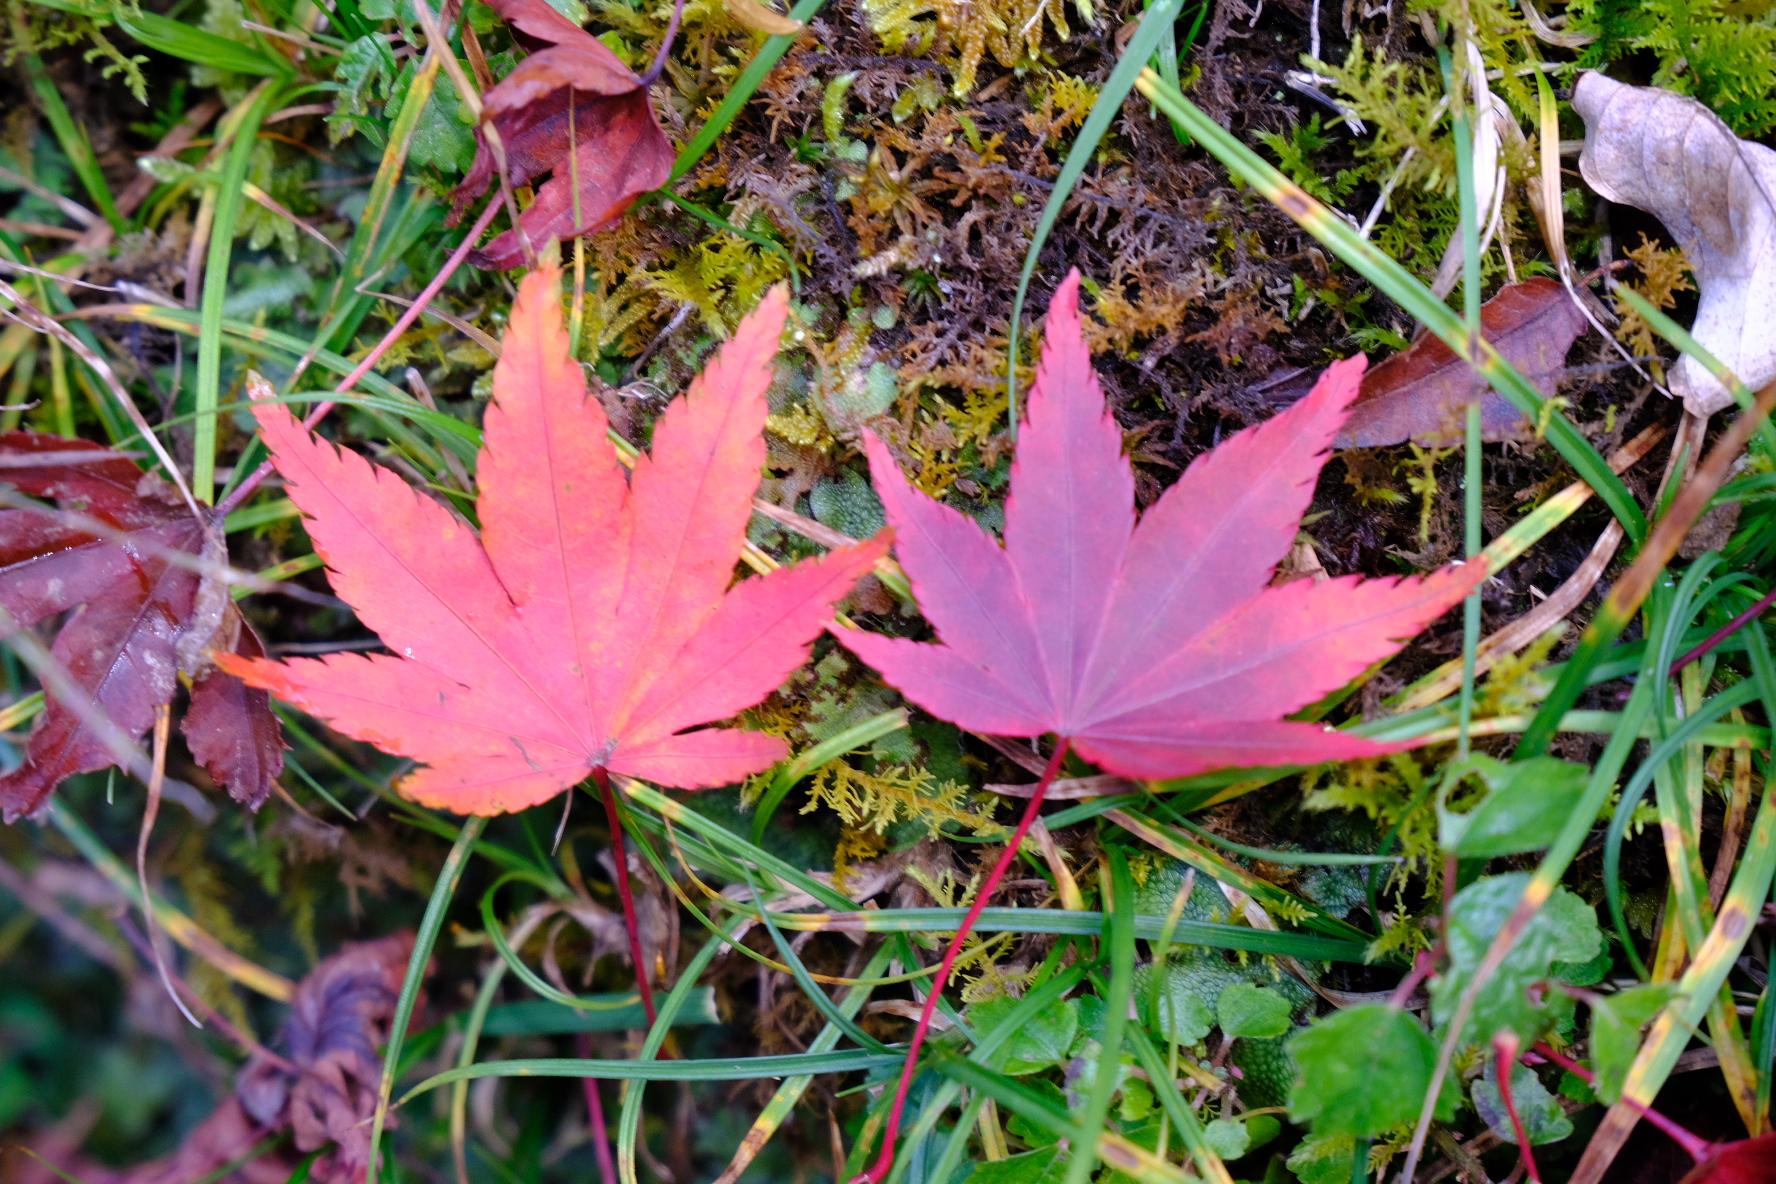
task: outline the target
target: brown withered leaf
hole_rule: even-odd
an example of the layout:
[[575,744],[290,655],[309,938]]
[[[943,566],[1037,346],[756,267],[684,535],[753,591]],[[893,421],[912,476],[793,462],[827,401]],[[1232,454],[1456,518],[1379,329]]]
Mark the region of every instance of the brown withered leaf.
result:
[[[1624,85],[1598,73],[1585,73],[1576,84],[1573,103],[1587,127],[1579,168],[1586,182],[1606,199],[1642,209],[1660,220],[1685,253],[1701,292],[1691,335],[1752,390],[1776,378],[1776,236],[1776,151],[1739,138],[1701,102],[1657,88]],[[1730,392],[1692,357],[1684,356],[1673,369],[1669,385],[1692,413],[1708,415],[1732,402]]]
[[[1437,337],[1427,333],[1406,350],[1384,361],[1365,374],[1356,400],[1334,446],[1339,449],[1386,446],[1411,441],[1438,447],[1458,443],[1463,436],[1465,411],[1474,398],[1480,401],[1483,438],[1490,441],[1515,438],[1526,430],[1521,415]],[[1483,336],[1546,397],[1555,393],[1566,355],[1588,322],[1558,281],[1536,278],[1502,288],[1481,310]]]
[[[235,1093],[185,1136],[176,1150],[164,1158],[119,1170],[83,1160],[76,1151],[77,1142],[52,1132],[36,1140],[39,1158],[25,1162],[15,1184],[55,1184],[56,1180],[78,1179],[90,1184],[180,1184],[218,1177],[244,1184],[268,1184],[288,1180],[308,1153],[331,1148],[312,1163],[307,1177],[312,1184],[360,1184],[367,1176],[370,1126],[382,1069],[377,1047],[385,1042],[415,937],[410,932],[347,946],[315,967],[298,985],[277,1044],[283,1063],[264,1056],[252,1058],[237,1075]],[[289,1145],[241,1162],[269,1135],[289,1133]]]
[[[535,250],[551,240],[575,237],[610,225],[641,195],[666,183],[675,155],[651,105],[644,80],[628,69],[608,48],[542,0],[488,0],[491,6],[533,51],[484,96],[483,125],[491,123],[502,143],[510,182],[517,187],[549,174],[518,223],[470,257],[481,268],[510,269],[526,262],[525,238]],[[453,193],[453,223],[494,178],[498,162],[483,127],[477,129],[477,152],[468,175]]]
[[[95,707],[132,743],[144,735],[177,691],[181,673],[195,678],[182,728],[191,752],[238,801],[255,809],[265,800],[282,767],[283,740],[267,696],[211,666],[207,655],[216,648],[258,656],[261,644],[232,605],[226,585],[198,570],[226,558],[218,522],[197,517],[164,480],[142,471],[128,457],[78,440],[27,432],[0,433],[0,483],[17,491],[11,507],[0,511],[0,639],[68,614],[50,649],[83,700],[70,705],[52,692],[31,733],[21,767],[0,776],[0,812],[8,823],[39,810],[62,779],[117,764],[118,752],[83,722],[83,710]],[[27,499],[48,499],[60,509],[17,503]]]
[[317,1184],[354,1184],[365,1179],[370,1149],[370,1119],[375,1109],[382,1068],[377,1048],[387,1040],[403,978],[414,947],[414,934],[406,933],[347,946],[318,965],[299,984],[279,1040],[280,1050],[296,1072],[260,1057],[249,1063],[237,1079],[236,1098],[248,1115],[268,1129],[289,1129],[298,1152],[313,1152],[332,1145],[333,1149],[315,1162],[309,1178]]

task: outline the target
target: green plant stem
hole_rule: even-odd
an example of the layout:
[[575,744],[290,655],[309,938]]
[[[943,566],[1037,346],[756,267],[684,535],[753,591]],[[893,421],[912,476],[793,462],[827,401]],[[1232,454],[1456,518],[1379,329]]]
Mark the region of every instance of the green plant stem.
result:
[[1023,841],[1039,815],[1041,804],[1066,756],[1070,741],[1062,736],[1032,792],[1024,812],[1007,845],[980,886],[973,903],[945,951],[925,999],[910,1041],[882,1137],[882,1149],[873,1167],[853,1178],[851,1184],[883,1184],[894,1165],[894,1155],[905,1104],[934,1012],[959,955],[978,918],[1011,865]]
[[[1465,96],[1462,80],[1451,75],[1448,53],[1440,49],[1454,107],[1453,121],[1457,163],[1462,254],[1463,319],[1469,342],[1469,356],[1478,357],[1481,344],[1481,288],[1478,214],[1469,113],[1463,104]],[[1482,466],[1480,402],[1477,398],[1466,407],[1464,441],[1464,552],[1467,562],[1476,562],[1482,550]],[[1463,600],[1462,673],[1458,712],[1457,759],[1466,759],[1470,750],[1470,729],[1474,706],[1474,689],[1480,633],[1480,590],[1477,585]]]
[[419,927],[390,1028],[368,1149],[367,1184],[376,1184],[379,1172],[379,1149],[388,1114],[406,1032],[413,1015],[431,957],[451,900],[477,840],[486,827],[487,818],[475,817],[465,821],[440,871]]
[[205,503],[213,501],[220,399],[222,334],[220,328],[227,293],[234,238],[239,219],[245,182],[261,125],[281,98],[281,86],[268,79],[241,109],[229,133],[232,137],[217,186],[200,303],[202,330],[198,346],[191,487],[198,500]]
[[620,899],[630,955],[633,963],[635,980],[650,1027],[657,1019],[650,981],[649,969],[640,938],[639,923],[628,870],[623,823],[607,771],[603,766],[596,766],[592,774],[608,820],[617,891]]

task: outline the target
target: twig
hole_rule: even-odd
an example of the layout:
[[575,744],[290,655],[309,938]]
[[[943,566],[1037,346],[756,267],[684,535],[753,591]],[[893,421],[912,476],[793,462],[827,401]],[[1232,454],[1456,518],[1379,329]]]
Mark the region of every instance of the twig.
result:
[[202,1029],[204,1025],[188,1007],[174,983],[159,939],[159,930],[154,921],[154,913],[147,875],[147,853],[160,802],[170,728],[170,707],[163,703],[157,710],[154,728],[152,771],[147,783],[147,797],[136,848],[136,870],[147,945],[154,966],[165,990],[183,1016],[196,1028]]
[[[423,312],[428,304],[465,260],[498,211],[498,202],[490,200],[475,223],[441,269],[407,308],[380,341],[334,388],[335,393],[343,393],[354,387],[377,363]],[[265,461],[218,503],[217,513],[224,516],[241,505],[273,471],[271,461]],[[329,400],[318,404],[304,420],[304,426],[312,429],[336,404]]]

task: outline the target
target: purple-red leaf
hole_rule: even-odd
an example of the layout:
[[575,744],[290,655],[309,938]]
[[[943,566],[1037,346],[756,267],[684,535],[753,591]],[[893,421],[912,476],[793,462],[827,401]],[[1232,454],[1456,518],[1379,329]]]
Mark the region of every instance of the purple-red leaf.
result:
[[1759,1137],[1725,1143],[1709,1144],[1707,1153],[1683,1179],[1679,1184],[1764,1184],[1776,1178],[1776,1134],[1766,1134]]
[[545,268],[523,280],[496,371],[478,471],[481,534],[394,474],[316,438],[275,402],[254,407],[264,438],[339,593],[394,652],[278,662],[223,655],[223,668],[329,722],[337,730],[423,764],[398,787],[414,801],[462,813],[493,814],[538,804],[597,772],[624,774],[682,789],[731,784],[784,758],[786,749],[776,737],[706,725],[730,718],[774,691],[805,658],[837,602],[888,547],[885,537],[735,584],[734,575],[764,458],[765,394],[787,310],[787,293],[775,288],[654,427],[653,447],[626,480],[607,437],[608,423],[569,350],[554,268]]
[[[549,173],[515,226],[470,257],[480,267],[506,269],[522,266],[527,257],[524,240],[536,251],[548,242],[592,232],[615,222],[637,197],[666,183],[675,155],[654,113],[645,84],[609,49],[542,0],[489,0],[491,7],[535,49],[485,95],[482,119],[497,132],[511,185],[522,187]],[[477,128],[477,152],[469,173],[453,193],[453,220],[493,181],[499,160],[484,128]]]
[[[26,432],[0,434],[0,480],[24,495],[56,501],[60,509],[21,506],[0,511],[0,638],[74,610],[49,648],[72,692],[66,699],[52,684],[19,768],[0,777],[0,811],[8,822],[39,810],[62,779],[119,764],[118,742],[134,743],[152,727],[157,711],[172,701],[182,673],[197,678],[184,728],[194,756],[242,803],[256,809],[268,794],[282,767],[282,733],[264,697],[209,667],[204,652],[217,641],[257,646],[220,586],[200,570],[225,556],[216,524],[198,519],[162,480],[140,470],[129,458],[82,441]],[[89,725],[95,711],[112,726],[110,738]]]
[[1362,377],[1361,357],[1335,364],[1297,405],[1203,455],[1137,523],[1132,470],[1121,449],[1121,434],[1091,366],[1078,308],[1079,274],[1073,271],[1056,291],[1011,473],[1003,547],[976,524],[912,488],[879,438],[866,434],[865,446],[903,568],[939,640],[933,645],[843,628],[838,637],[913,703],[970,731],[1027,738],[1054,732],[1059,741],[1013,832],[941,958],[910,1043],[875,1163],[851,1184],[881,1184],[887,1178],[919,1051],[962,944],[1007,871],[1070,747],[1112,772],[1146,778],[1180,777],[1224,767],[1317,763],[1387,753],[1399,747],[1284,718],[1342,686],[1460,599],[1484,574],[1477,565],[1413,579],[1305,581],[1269,588],[1277,563],[1293,543],[1318,474]]
[[1476,567],[1452,568],[1423,578],[1267,585],[1295,535],[1329,447],[1358,389],[1362,359],[1335,363],[1306,398],[1262,426],[1244,431],[1198,460],[1137,525],[1131,471],[1092,368],[1080,328],[1075,273],[1057,291],[1012,473],[1003,548],[972,523],[909,487],[879,440],[868,441],[870,463],[909,579],[940,640],[925,644],[844,629],[840,639],[916,704],[967,729],[1012,737],[1056,733],[1109,771],[1144,777],[1176,777],[1228,766],[1311,763],[1384,753],[1393,747],[1283,718],[1337,689],[1462,598],[1484,573]]
[[[1408,349],[1384,361],[1366,373],[1335,444],[1339,449],[1387,446],[1409,441],[1438,446],[1460,443],[1467,406],[1479,399],[1484,440],[1515,439],[1527,430],[1520,413],[1491,387],[1471,365],[1459,359],[1439,338],[1427,333]],[[1554,396],[1567,353],[1588,325],[1583,314],[1561,284],[1547,278],[1534,278],[1502,288],[1481,310],[1482,333],[1489,342],[1546,397]]]
[[234,1091],[205,1120],[183,1134],[175,1151],[162,1158],[121,1169],[80,1157],[72,1140],[55,1131],[33,1139],[35,1155],[9,1157],[7,1178],[22,1184],[55,1184],[72,1179],[89,1184],[184,1184],[204,1180],[225,1180],[242,1184],[280,1184],[300,1176],[315,1184],[361,1184],[366,1177],[371,1127],[383,1067],[378,1049],[387,1042],[399,992],[414,945],[414,934],[402,933],[376,940],[349,944],[314,967],[297,986],[277,1042],[279,1058],[256,1054],[237,1072]]

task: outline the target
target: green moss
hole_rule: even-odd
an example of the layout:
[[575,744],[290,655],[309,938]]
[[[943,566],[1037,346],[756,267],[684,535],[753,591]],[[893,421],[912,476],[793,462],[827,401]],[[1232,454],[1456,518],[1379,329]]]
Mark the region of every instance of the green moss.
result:
[[1573,0],[1567,10],[1571,31],[1596,37],[1579,58],[1582,68],[1603,68],[1636,53],[1649,52],[1658,60],[1651,84],[1697,98],[1716,112],[1740,136],[1757,137],[1776,129],[1776,5],[1764,0],[1731,3],[1726,0]]
[[1240,1039],[1235,1043],[1229,1059],[1242,1072],[1236,1089],[1241,1101],[1248,1108],[1285,1106],[1293,1076],[1293,1068],[1285,1049],[1288,1036],[1269,1039]]

